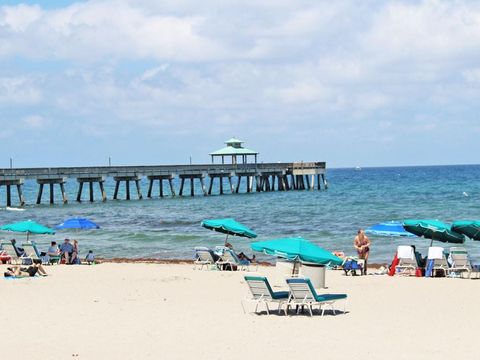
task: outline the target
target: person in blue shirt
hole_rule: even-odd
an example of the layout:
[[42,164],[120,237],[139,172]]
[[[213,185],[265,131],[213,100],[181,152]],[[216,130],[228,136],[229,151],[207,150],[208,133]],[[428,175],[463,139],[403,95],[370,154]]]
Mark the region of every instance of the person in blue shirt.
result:
[[61,254],[62,258],[64,258],[66,264],[70,264],[71,262],[74,251],[74,247],[73,246],[68,238],[66,238],[63,244],[59,247]]

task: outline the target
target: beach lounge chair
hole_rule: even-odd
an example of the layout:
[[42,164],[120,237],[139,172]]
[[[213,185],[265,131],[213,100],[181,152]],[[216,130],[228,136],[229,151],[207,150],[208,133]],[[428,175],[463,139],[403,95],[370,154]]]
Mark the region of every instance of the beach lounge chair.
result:
[[244,301],[256,302],[255,310],[255,314],[257,312],[259,304],[261,303],[265,304],[267,310],[267,314],[270,314],[269,303],[278,303],[278,312],[281,313],[281,307],[283,304],[287,304],[289,296],[288,291],[282,291],[274,292],[271,287],[267,278],[259,276],[245,276],[244,278],[249,288],[251,297],[246,297],[242,303],[242,307],[245,314],[246,312],[244,304]]
[[[236,269],[249,271],[251,263],[247,260],[240,260],[237,256],[234,251],[226,247],[223,254],[220,258],[216,263],[219,269],[226,269],[230,268],[232,270]],[[258,263],[257,266],[258,269]]]
[[16,250],[14,246],[11,242],[2,242],[1,245],[3,250],[10,258],[10,263],[15,264],[23,264],[24,257],[19,257]]
[[61,259],[61,255],[46,255],[46,252],[42,257],[42,254],[38,249],[36,244],[35,241],[29,241],[27,242],[22,244],[22,246],[25,252],[26,257],[29,258],[34,259],[38,259],[42,261],[42,264],[46,265],[50,264],[59,263]]
[[425,276],[428,277],[434,276],[439,271],[443,272],[446,276],[449,268],[447,260],[444,251],[444,247],[430,247],[428,251],[426,272]]
[[194,269],[197,269],[197,266],[200,266],[200,270],[202,270],[205,265],[207,268],[212,268],[214,265],[216,269],[216,267],[214,258],[212,250],[209,249],[205,247],[195,247],[195,252]]
[[449,276],[454,276],[457,274],[463,275],[463,273],[467,273],[467,277],[470,278],[472,270],[472,266],[468,256],[468,253],[464,247],[451,247],[450,250],[449,258],[451,261],[451,266],[448,270]]
[[415,275],[417,270],[420,266],[415,255],[413,247],[408,245],[402,245],[397,247],[397,252],[398,264],[395,268],[395,272],[399,275]]
[[343,313],[344,312],[345,314],[347,294],[317,294],[309,278],[292,278],[286,280],[290,290],[289,302],[287,303],[286,314],[290,306],[295,304],[298,307],[297,314],[300,310],[300,306],[307,306],[312,317],[313,315],[313,306],[318,305],[322,312],[322,317],[325,310],[324,305],[329,305],[335,316],[336,311],[333,305],[337,300],[345,300]]

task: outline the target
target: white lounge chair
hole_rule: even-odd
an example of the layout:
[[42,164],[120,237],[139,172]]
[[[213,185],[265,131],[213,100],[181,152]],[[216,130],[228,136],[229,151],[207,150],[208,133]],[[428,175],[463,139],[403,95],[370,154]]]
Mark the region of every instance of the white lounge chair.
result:
[[208,269],[213,267],[214,265],[216,269],[214,257],[211,250],[205,247],[195,247],[195,252],[194,269],[197,269],[197,266],[199,266],[201,271],[205,265]]
[[[244,270],[249,271],[250,269],[251,262],[247,260],[240,260],[233,250],[229,249],[230,248],[226,248],[223,254],[220,258],[216,263],[219,269],[226,268],[230,267],[232,270],[236,268],[240,270]],[[257,268],[258,270],[258,264],[256,264]]]
[[416,270],[421,266],[418,263],[413,247],[409,246],[402,245],[397,247],[397,257],[399,261],[398,265],[395,268],[397,274],[402,275],[408,275],[415,274]]
[[451,267],[448,269],[449,275],[453,277],[457,274],[463,275],[463,273],[467,273],[467,277],[469,278],[471,277],[472,269],[471,263],[468,256],[468,253],[464,247],[451,247],[450,250],[449,258],[451,261]]
[[320,310],[322,310],[322,317],[325,310],[324,305],[329,305],[335,316],[336,311],[333,305],[337,300],[345,300],[343,313],[344,312],[345,314],[347,294],[317,294],[309,278],[292,278],[286,280],[290,290],[289,302],[287,303],[286,314],[291,305],[298,305],[297,314],[300,310],[300,306],[307,306],[312,317],[313,315],[313,306],[318,305]]
[[440,270],[444,272],[446,276],[449,268],[449,267],[444,251],[444,247],[430,247],[428,251],[427,262],[428,263],[432,262],[433,260],[432,272],[432,276],[436,271]]
[[[267,310],[267,314],[270,314],[269,303],[278,303],[278,313],[282,312],[281,311],[281,307],[283,304],[287,304],[289,296],[289,291],[282,291],[274,292],[271,287],[266,277],[258,276],[245,276],[244,278],[249,288],[251,297],[246,297],[242,303],[242,308],[246,314],[244,303],[244,301],[256,302],[255,312],[257,312],[259,304],[261,303],[265,304]],[[287,312],[285,309],[285,315]]]

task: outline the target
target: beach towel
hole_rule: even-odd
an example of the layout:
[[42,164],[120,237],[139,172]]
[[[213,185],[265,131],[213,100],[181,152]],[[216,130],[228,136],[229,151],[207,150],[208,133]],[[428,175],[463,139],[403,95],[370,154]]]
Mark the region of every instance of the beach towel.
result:
[[388,274],[390,276],[394,276],[396,270],[396,266],[399,264],[399,260],[397,254],[398,253],[396,253],[392,262],[390,266],[390,268]]
[[428,259],[443,259],[444,253],[444,248],[442,247],[430,247],[428,251]]
[[397,255],[399,259],[408,259],[413,260],[414,258],[414,252],[412,247],[410,246],[398,246],[397,251]]
[[435,259],[428,259],[427,261],[427,265],[425,271],[425,277],[432,277],[433,268]]

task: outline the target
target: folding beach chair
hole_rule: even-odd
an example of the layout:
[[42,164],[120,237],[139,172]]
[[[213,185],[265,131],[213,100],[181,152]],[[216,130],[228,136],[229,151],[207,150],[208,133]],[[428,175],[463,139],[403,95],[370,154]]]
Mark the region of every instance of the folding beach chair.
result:
[[350,258],[346,258],[343,263],[342,266],[346,276],[350,275],[355,276],[357,275],[357,270],[359,270],[361,275],[363,272],[363,268],[362,264],[359,263],[357,259]]
[[200,266],[200,270],[202,270],[205,265],[209,269],[211,269],[214,265],[216,269],[216,267],[214,258],[213,253],[211,250],[205,247],[195,247],[195,252],[194,269],[197,269],[197,266]]
[[418,263],[413,247],[409,246],[402,245],[397,247],[397,257],[399,261],[398,265],[395,268],[395,272],[399,275],[415,275],[417,269],[421,267]]
[[[247,260],[240,260],[233,250],[229,249],[230,248],[226,248],[223,254],[220,258],[215,264],[221,269],[230,268],[232,271],[236,268],[240,270],[244,270],[249,271],[250,269],[251,262]],[[258,270],[258,264],[256,264],[256,265]]]
[[427,277],[435,275],[439,271],[443,272],[446,275],[449,268],[447,260],[444,251],[444,247],[430,247],[428,251],[427,262],[427,266],[426,275]]
[[345,314],[347,294],[317,294],[309,278],[292,278],[286,280],[290,290],[289,302],[287,303],[286,314],[291,305],[297,305],[297,315],[300,310],[300,306],[306,306],[309,308],[310,316],[313,316],[313,306],[318,305],[320,310],[322,310],[322,317],[325,310],[324,305],[329,305],[335,316],[336,311],[333,305],[337,300],[345,300],[343,313],[344,312]]
[[28,259],[27,257],[19,257],[16,250],[14,246],[11,242],[2,242],[1,245],[3,250],[10,258],[10,263],[15,264],[23,264],[23,260]]
[[467,273],[467,278],[470,278],[472,272],[472,268],[471,263],[468,256],[468,253],[464,247],[451,247],[450,250],[449,258],[451,261],[451,266],[448,270],[449,276],[455,277],[458,273],[461,277],[465,273]]
[[[266,277],[256,276],[245,276],[244,278],[249,288],[250,292],[250,296],[245,298],[242,302],[242,307],[245,314],[246,312],[244,302],[247,301],[256,303],[255,309],[255,313],[257,312],[259,304],[261,303],[265,304],[267,310],[267,314],[270,314],[269,303],[278,303],[278,313],[282,312],[281,311],[281,307],[283,304],[287,304],[289,296],[288,291],[282,291],[274,292],[271,287]],[[287,314],[286,309],[284,314]]]
[[42,254],[38,249],[37,244],[33,241],[29,241],[27,242],[22,244],[22,246],[25,252],[25,254],[28,258],[35,259],[40,259],[44,265],[59,263],[61,259],[61,255],[48,255],[44,253],[43,257]]

